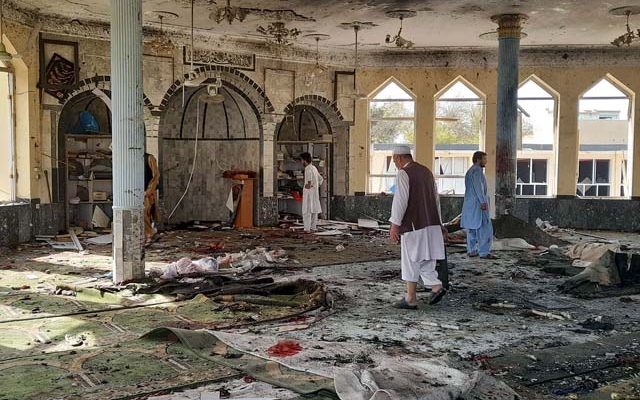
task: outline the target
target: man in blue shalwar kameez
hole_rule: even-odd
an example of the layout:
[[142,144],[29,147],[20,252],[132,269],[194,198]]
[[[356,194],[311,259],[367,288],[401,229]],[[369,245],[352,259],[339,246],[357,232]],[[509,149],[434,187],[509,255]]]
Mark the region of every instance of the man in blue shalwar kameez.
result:
[[474,257],[479,256],[482,258],[492,259],[496,257],[491,254],[491,248],[493,236],[493,229],[490,216],[490,203],[487,191],[487,183],[484,175],[483,170],[487,162],[487,156],[485,152],[478,151],[473,154],[473,165],[467,172],[465,176],[465,193],[461,221],[461,227],[467,229],[467,253],[469,257]]

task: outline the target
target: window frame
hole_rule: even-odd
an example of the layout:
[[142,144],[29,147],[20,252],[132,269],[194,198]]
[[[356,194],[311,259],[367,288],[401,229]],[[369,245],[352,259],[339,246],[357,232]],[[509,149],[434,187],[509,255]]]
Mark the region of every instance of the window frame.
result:
[[[407,144],[415,150],[416,146],[415,140],[416,132],[416,106],[417,104],[415,95],[410,91],[401,83],[394,78],[390,78],[370,95],[367,99],[367,162],[367,193],[375,193],[371,191],[372,182],[372,178],[395,178],[396,174],[371,174],[372,147],[372,127],[375,122],[388,121],[411,121],[413,128],[414,143]],[[413,117],[382,117],[372,118],[371,113],[372,103],[395,103],[400,102],[404,103],[409,102],[413,103]],[[376,99],[375,97],[387,87],[391,84],[395,84],[411,98],[394,98]]]
[[[583,198],[588,198],[617,197],[612,195],[612,184],[613,186],[612,177],[612,160],[607,158],[593,158],[589,159],[578,159],[578,166],[579,168],[580,162],[591,161],[591,172],[592,184],[582,184],[578,181],[576,184],[576,196]],[[596,167],[598,161],[606,161],[608,164],[608,172],[607,183],[597,183],[596,178],[597,174]],[[584,195],[586,186],[596,187],[596,195],[592,196]],[[609,194],[605,196],[598,195],[599,189],[600,186],[609,188]],[[582,186],[582,195],[577,194],[579,186]],[[579,180],[579,173],[578,178]]]
[[[588,101],[597,100],[601,101],[612,100],[624,100],[628,101],[625,118],[614,119],[613,121],[627,121],[627,148],[621,151],[626,155],[624,159],[619,161],[626,162],[626,175],[631,177],[633,161],[629,162],[635,156],[633,146],[631,146],[634,134],[634,119],[633,110],[635,106],[635,96],[633,91],[632,91],[610,74],[606,74],[591,85],[578,97],[578,144],[579,148],[577,170],[579,179],[579,169],[580,161],[595,160],[607,161],[609,164],[608,184],[599,184],[603,186],[609,185],[609,194],[606,196],[587,196],[578,194],[578,187],[581,186],[584,194],[584,185],[582,185],[576,180],[576,196],[580,198],[616,198],[620,199],[629,198],[632,191],[632,181],[627,178],[627,185],[624,185],[624,181],[622,178],[619,185],[617,185],[615,173],[617,160],[603,155],[599,156],[594,154],[594,150],[588,151],[579,150],[583,144],[581,140],[580,125],[582,113],[580,107],[582,101]],[[585,95],[603,81],[605,81],[615,88],[622,95],[608,96],[587,96]],[[596,119],[596,121],[611,121],[611,119]],[[595,161],[592,172],[595,180]],[[593,186],[599,186],[595,182]],[[596,194],[599,189],[596,187]]]
[[[438,118],[438,102],[458,102],[462,103],[466,102],[477,103],[482,107],[481,112],[481,120],[479,136],[477,145],[479,150],[484,150],[485,146],[486,126],[486,95],[464,78],[462,76],[458,76],[437,93],[434,95],[433,112],[433,154],[434,176],[437,183],[442,179],[464,180],[466,172],[460,175],[439,175],[439,169],[435,168],[437,159],[446,158],[466,158],[470,161],[475,150],[437,150],[438,143],[436,131],[438,122],[443,120]],[[460,82],[465,88],[474,93],[476,97],[445,97],[446,93]],[[464,192],[451,194],[447,193],[443,193],[441,185],[438,183],[438,190],[441,195],[454,196],[464,196]]]
[[[519,84],[518,91],[530,81],[546,93],[547,97],[537,96],[522,96],[517,95],[517,102],[520,107],[520,101],[553,101],[553,118],[551,150],[537,150],[526,148],[522,136],[519,137],[520,147],[517,151],[516,159],[521,160],[530,159],[530,167],[532,170],[532,160],[546,160],[547,166],[546,187],[546,195],[536,195],[534,186],[534,195],[519,195],[517,196],[538,197],[551,197],[555,196],[557,192],[558,172],[558,158],[559,122],[559,93],[535,74],[531,74]],[[516,193],[518,186],[516,174]],[[522,135],[522,131],[518,134]]]
[[[548,177],[549,171],[549,159],[543,158],[534,158],[528,157],[524,158],[517,158],[516,162],[527,161],[529,165],[529,183],[517,183],[517,167],[516,170],[516,195],[519,196],[533,197],[531,196],[540,197],[544,197],[549,196],[549,181]],[[533,160],[538,161],[544,161],[546,165],[546,178],[547,182],[533,182]],[[533,187],[533,195],[522,194],[522,190],[524,185]],[[546,194],[542,195],[536,194],[536,190],[538,186],[542,186],[546,187]],[[518,189],[520,190],[520,194],[518,194]]]
[[16,131],[16,114],[15,95],[16,87],[15,72],[11,65],[0,61],[0,73],[4,73],[8,74],[7,78],[8,84],[9,118],[8,124],[9,128],[8,136],[9,146],[7,154],[6,152],[9,172],[10,173],[9,182],[10,186],[8,199],[4,201],[0,200],[0,205],[4,203],[13,203],[18,200],[17,193],[17,154]]

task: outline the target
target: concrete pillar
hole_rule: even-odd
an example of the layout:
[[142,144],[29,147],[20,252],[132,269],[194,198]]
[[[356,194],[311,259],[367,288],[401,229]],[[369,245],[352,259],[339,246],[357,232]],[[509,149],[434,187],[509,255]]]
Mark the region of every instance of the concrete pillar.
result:
[[430,87],[427,91],[420,90],[415,102],[416,132],[416,160],[429,168],[433,170],[435,162],[435,93]]
[[[633,123],[632,127],[633,131],[633,135],[632,142],[629,146],[627,154],[627,161],[629,163],[629,169],[631,172],[630,180],[631,184],[631,197],[635,200],[640,200],[640,102],[636,98],[635,94],[630,99],[633,107],[631,116]],[[637,90],[635,93],[639,93]]]
[[113,279],[116,283],[144,278],[144,210],[144,157],[145,145],[142,78],[142,0],[111,0],[111,66],[112,112],[113,188]]
[[576,90],[566,90],[561,92],[559,102],[558,138],[557,163],[557,198],[575,198],[578,169],[579,145],[578,120],[578,109],[579,95]]
[[498,24],[499,48],[497,87],[496,165],[496,216],[512,214],[515,198],[517,146],[517,97],[519,73],[519,51],[522,22],[526,20],[526,16],[519,14],[503,14],[492,17],[492,20]]
[[369,168],[368,127],[366,121],[368,121],[368,101],[365,99],[355,101],[355,121],[358,121],[351,129],[349,136],[350,140],[349,151],[349,191],[352,196],[357,192],[368,192],[368,174]]

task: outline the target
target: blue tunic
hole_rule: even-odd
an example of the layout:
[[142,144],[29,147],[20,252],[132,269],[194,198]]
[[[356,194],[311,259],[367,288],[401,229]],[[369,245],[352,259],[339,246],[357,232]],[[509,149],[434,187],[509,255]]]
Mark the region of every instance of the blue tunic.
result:
[[[465,193],[461,221],[461,227],[469,229],[478,229],[483,225],[490,223],[489,204],[490,204],[489,197],[487,193],[487,182],[482,168],[478,165],[473,165],[467,172],[465,176]],[[483,202],[487,204],[487,210],[481,210],[480,206]]]

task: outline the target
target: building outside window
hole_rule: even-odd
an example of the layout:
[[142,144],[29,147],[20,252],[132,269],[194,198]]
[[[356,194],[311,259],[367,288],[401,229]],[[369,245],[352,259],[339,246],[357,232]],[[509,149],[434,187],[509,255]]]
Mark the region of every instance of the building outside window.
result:
[[435,129],[435,174],[440,194],[464,195],[464,176],[467,169],[471,166],[473,153],[480,149],[484,131],[484,102],[481,94],[469,84],[460,77],[440,94],[436,96]]
[[629,145],[632,132],[630,124],[630,114],[631,100],[627,90],[611,76],[607,76],[596,83],[582,95],[579,101],[579,114],[578,121],[580,148],[579,153],[579,171],[576,189],[576,194],[581,197],[620,197],[629,195],[630,182],[628,178],[630,174],[630,166],[627,162],[630,152]]
[[518,159],[517,164],[517,176],[516,195],[533,196],[544,196],[548,194],[547,171],[548,159]]
[[581,160],[579,162],[579,172],[577,192],[578,195],[584,197],[603,197],[610,196],[611,191],[610,172],[610,160],[604,159],[597,160],[599,159]]
[[397,171],[392,160],[392,151],[395,144],[406,144],[415,150],[415,104],[414,97],[397,83],[391,80],[375,93],[369,100],[369,176],[368,189],[369,193],[393,193],[395,189],[395,180]]
[[471,158],[465,156],[463,157],[437,157],[435,161],[435,168],[436,176],[438,176],[438,186],[440,194],[457,194],[464,193],[465,187],[464,177],[471,164]]

